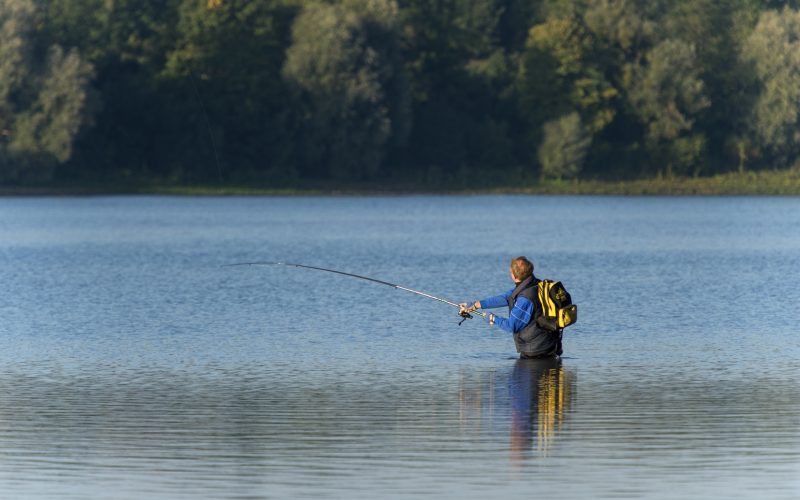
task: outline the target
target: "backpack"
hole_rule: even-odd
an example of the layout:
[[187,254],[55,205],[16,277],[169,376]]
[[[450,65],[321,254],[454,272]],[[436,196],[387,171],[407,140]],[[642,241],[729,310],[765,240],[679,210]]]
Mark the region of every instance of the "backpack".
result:
[[558,331],[570,325],[574,324],[577,320],[577,305],[573,304],[570,295],[566,290],[560,281],[544,280],[540,280],[537,284],[538,299],[541,309],[541,313],[536,319],[536,323],[541,327],[547,330],[554,331]]

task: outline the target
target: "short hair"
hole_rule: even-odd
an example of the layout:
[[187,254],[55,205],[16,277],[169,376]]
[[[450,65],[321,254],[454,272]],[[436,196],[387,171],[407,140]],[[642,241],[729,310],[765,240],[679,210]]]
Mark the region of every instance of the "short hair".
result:
[[519,256],[512,259],[510,266],[512,272],[515,278],[519,280],[524,280],[533,274],[534,267],[533,263],[524,256]]

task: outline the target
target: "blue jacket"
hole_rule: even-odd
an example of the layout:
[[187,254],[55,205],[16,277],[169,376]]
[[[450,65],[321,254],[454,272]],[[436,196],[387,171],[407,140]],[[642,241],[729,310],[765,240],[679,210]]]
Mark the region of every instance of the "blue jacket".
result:
[[[504,330],[510,333],[516,333],[520,331],[529,324],[534,316],[535,306],[531,301],[524,297],[518,297],[509,315],[509,319],[499,316],[495,316],[495,324]],[[479,301],[482,309],[489,309],[503,307],[508,307],[508,300],[516,287],[515,287],[502,294],[490,297]]]

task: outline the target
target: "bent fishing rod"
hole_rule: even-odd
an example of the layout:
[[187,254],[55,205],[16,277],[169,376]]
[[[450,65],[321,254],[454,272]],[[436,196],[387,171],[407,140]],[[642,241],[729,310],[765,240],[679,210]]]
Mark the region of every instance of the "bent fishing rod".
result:
[[[384,285],[438,301],[455,307],[460,309],[460,305],[451,301],[417,290],[374,278],[336,270],[306,265],[284,262],[262,262],[247,262],[228,264],[222,267],[245,266],[284,266],[309,269],[337,274],[358,279],[364,280]],[[463,319],[458,323],[459,327],[466,319],[472,319],[473,317],[470,312],[464,311],[459,313]],[[471,312],[485,317],[486,313],[476,310]]]

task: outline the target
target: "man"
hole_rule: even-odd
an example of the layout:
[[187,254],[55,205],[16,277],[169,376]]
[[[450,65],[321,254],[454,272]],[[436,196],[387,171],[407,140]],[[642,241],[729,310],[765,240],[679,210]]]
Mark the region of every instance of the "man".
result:
[[490,313],[486,317],[490,325],[496,325],[512,334],[515,342],[516,348],[522,358],[544,358],[558,356],[562,353],[560,332],[554,332],[544,329],[537,325],[535,319],[539,316],[540,306],[537,296],[537,285],[538,281],[533,274],[534,265],[525,256],[513,258],[510,267],[510,275],[516,287],[503,294],[477,301],[468,307],[467,303],[459,304],[461,312],[469,312],[479,309],[488,309],[506,306],[509,308],[509,318],[504,318]]

